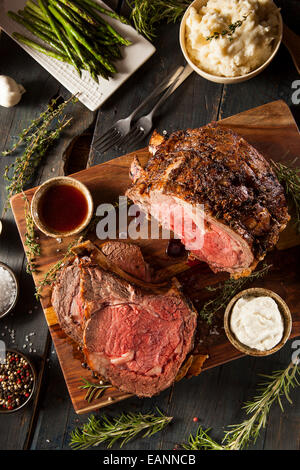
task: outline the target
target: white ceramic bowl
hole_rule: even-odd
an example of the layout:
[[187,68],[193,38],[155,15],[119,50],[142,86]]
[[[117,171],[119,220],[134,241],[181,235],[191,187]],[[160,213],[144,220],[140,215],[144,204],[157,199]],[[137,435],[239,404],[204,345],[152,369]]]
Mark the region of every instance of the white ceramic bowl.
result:
[[280,46],[282,40],[283,28],[283,24],[282,17],[278,11],[279,33],[277,42],[271,55],[266,62],[256,69],[246,74],[240,76],[230,77],[225,77],[217,75],[213,75],[204,71],[200,68],[192,61],[187,52],[185,42],[185,30],[186,20],[189,13],[190,8],[193,7],[199,9],[208,2],[205,0],[194,0],[191,4],[187,9],[181,21],[179,36],[179,38],[181,49],[186,60],[189,64],[194,70],[198,74],[206,79],[217,83],[228,84],[240,83],[250,79],[256,76],[264,70],[268,66],[275,56]]
[[[250,355],[263,357],[277,352],[286,342],[290,337],[292,326],[292,317],[288,306],[280,296],[274,292],[264,288],[251,288],[241,291],[232,298],[225,311],[224,318],[224,327],[227,337],[233,346],[242,353]],[[241,343],[235,336],[230,327],[230,319],[233,307],[237,301],[242,297],[249,297],[247,296],[255,297],[264,296],[271,297],[276,302],[282,316],[284,324],[284,330],[283,335],[279,343],[272,348],[268,350],[263,351],[251,348]]]

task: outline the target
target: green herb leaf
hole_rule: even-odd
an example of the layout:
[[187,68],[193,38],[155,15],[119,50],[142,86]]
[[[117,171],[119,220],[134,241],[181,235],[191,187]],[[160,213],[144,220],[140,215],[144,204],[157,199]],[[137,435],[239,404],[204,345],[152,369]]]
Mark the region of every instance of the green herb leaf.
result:
[[246,403],[243,408],[250,417],[239,424],[229,426],[230,430],[226,431],[221,445],[215,441],[207,434],[209,430],[204,431],[200,425],[197,431],[196,436],[190,435],[188,442],[182,446],[188,450],[240,450],[256,442],[261,430],[265,427],[270,410],[272,405],[277,402],[283,412],[282,398],[284,398],[291,404],[290,392],[294,388],[300,385],[300,367],[292,361],[286,369],[273,372],[271,375],[262,375],[266,380],[258,386],[257,394],[252,401]]
[[[17,157],[15,161],[6,167],[4,173],[4,179],[9,183],[6,187],[7,193],[7,199],[4,211],[8,210],[9,204],[9,199],[15,194],[23,192],[26,186],[31,180],[36,170],[42,159],[46,154],[49,148],[58,138],[65,127],[69,125],[72,119],[62,115],[63,111],[69,103],[77,100],[73,95],[69,100],[57,105],[57,100],[53,100],[46,110],[36,119],[32,121],[28,128],[23,130],[19,137],[18,141],[14,144],[10,150],[1,153],[3,157],[11,154],[16,151],[19,147],[24,145],[21,156]],[[55,126],[53,126],[55,120],[57,120]]]
[[271,266],[265,264],[262,269],[252,272],[249,276],[236,279],[231,278],[227,279],[224,283],[218,284],[216,287],[210,286],[205,289],[212,292],[216,292],[216,297],[206,302],[199,313],[203,320],[204,320],[211,324],[215,313],[222,309],[225,309],[228,303],[233,296],[242,289],[245,284],[253,281],[263,277],[267,274]]
[[283,185],[286,194],[288,198],[291,202],[295,210],[295,225],[298,232],[300,233],[300,168],[293,168],[277,162],[271,161],[274,170],[279,181]]
[[40,245],[36,239],[35,226],[31,213],[29,202],[24,192],[23,194],[24,204],[24,211],[26,227],[24,246],[25,244],[25,250],[27,258],[27,265],[26,270],[29,274],[36,271],[36,262],[35,264],[36,257],[40,256],[41,250]]
[[237,28],[241,27],[244,22],[247,18],[248,15],[244,15],[243,18],[243,20],[239,20],[234,23],[230,24],[226,29],[220,32],[214,31],[211,36],[206,37],[206,41],[210,41],[214,39],[218,39],[219,37],[223,37],[227,36],[231,42],[232,38],[233,39],[232,37],[235,32]]
[[156,28],[158,24],[164,21],[171,22],[175,22],[182,17],[186,9],[191,3],[189,0],[169,0],[166,2],[162,0],[135,0],[137,1],[127,0],[127,3],[132,10],[131,15],[135,28],[142,34],[150,40],[152,40],[156,35]]
[[87,392],[85,396],[85,401],[86,399],[89,403],[96,399],[100,398],[107,389],[111,389],[112,385],[108,383],[104,383],[100,380],[99,383],[93,383],[83,378],[82,379],[83,385],[80,386],[79,389],[87,390]]
[[106,443],[108,448],[118,441],[120,441],[120,448],[141,433],[142,438],[150,437],[163,429],[166,425],[170,423],[173,418],[166,416],[157,409],[158,415],[151,413],[147,414],[137,413],[123,413],[119,416],[113,418],[109,418],[104,414],[99,420],[93,415],[89,418],[87,423],[83,425],[82,429],[76,429],[71,435],[70,445],[74,450],[86,449],[92,446],[97,446],[102,443]]

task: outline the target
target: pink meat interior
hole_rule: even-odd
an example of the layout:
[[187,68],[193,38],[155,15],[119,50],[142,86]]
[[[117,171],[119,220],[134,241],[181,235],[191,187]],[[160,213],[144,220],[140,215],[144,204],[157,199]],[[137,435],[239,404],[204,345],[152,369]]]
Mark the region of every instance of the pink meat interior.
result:
[[182,319],[172,307],[168,303],[168,310],[163,310],[160,305],[158,310],[155,305],[155,299],[150,305],[144,306],[133,304],[111,305],[100,310],[93,318],[91,328],[87,327],[86,340],[90,352],[97,353],[100,361],[102,356],[105,362],[109,361],[112,367],[124,368],[140,375],[157,375],[163,372],[166,366],[179,356],[182,352],[183,347],[182,328]]
[[220,224],[206,214],[200,218],[200,213],[194,211],[186,210],[186,206],[173,197],[164,195],[158,192],[151,199],[151,204],[146,209],[151,215],[157,219],[164,228],[172,230],[185,246],[192,253],[199,259],[208,263],[213,269],[218,270],[218,266],[228,271],[249,266],[253,258],[247,245],[229,229],[225,229],[223,224]]

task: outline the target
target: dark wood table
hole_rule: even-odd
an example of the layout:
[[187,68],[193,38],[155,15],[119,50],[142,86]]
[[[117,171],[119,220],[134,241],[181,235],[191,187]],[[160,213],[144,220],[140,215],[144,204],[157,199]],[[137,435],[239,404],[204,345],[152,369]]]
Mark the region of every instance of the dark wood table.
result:
[[[0,415],[0,449],[68,449],[70,431],[88,419],[86,415],[79,417],[74,412],[41,308],[34,298],[34,286],[30,275],[26,274],[24,253],[11,212],[4,216],[2,212],[3,231],[0,237],[0,260],[10,265],[17,273],[20,281],[21,295],[17,306],[11,315],[0,321],[0,339],[5,341],[7,347],[18,349],[28,354],[34,362],[38,371],[40,388],[33,402],[22,411],[8,415]],[[128,444],[125,449],[173,449],[175,445],[187,440],[189,433],[196,431],[197,424],[192,421],[196,415],[204,428],[212,427],[212,437],[221,440],[225,426],[239,422],[245,417],[240,405],[254,396],[259,373],[268,373],[287,366],[293,353],[291,340],[280,352],[263,359],[247,357],[216,368],[188,381],[182,381],[172,388],[151,399],[133,398],[112,406],[107,410],[109,414],[117,414],[123,411],[146,411],[157,406],[169,415],[174,416],[173,424],[150,439],[138,439]],[[42,167],[38,170],[33,186],[55,175],[68,174],[118,156],[118,151],[112,150],[100,156],[89,149],[93,135],[105,132],[115,120],[128,115],[166,74],[184,61],[179,49],[178,24],[160,27],[156,41],[157,53],[113,95],[97,113],[92,113],[78,103],[73,110],[75,118],[73,125],[46,158]],[[155,121],[155,126],[160,131],[202,126],[207,123],[277,99],[284,99],[290,107],[299,125],[300,107],[292,104],[292,82],[300,78],[284,45],[266,71],[251,81],[232,86],[225,86],[211,83],[193,73],[164,105]],[[69,96],[64,88],[10,39],[2,33],[0,39],[0,73],[11,76],[24,85],[27,91],[19,105],[11,109],[0,108],[0,151],[4,150],[14,142],[22,129],[44,109],[51,98],[58,95]],[[293,406],[286,404],[284,415],[276,405],[272,408],[267,424],[256,444],[256,449],[300,449],[300,393],[292,392]],[[296,33],[300,20],[300,5],[298,0],[277,1],[281,7],[284,20]],[[32,354],[22,347],[29,332],[36,333],[32,338]],[[0,202],[2,211],[5,199],[5,181],[0,180]],[[0,175],[13,157],[0,157]],[[126,14],[125,1],[108,1],[113,8],[119,7]],[[10,336],[9,329],[15,331],[15,341]],[[289,255],[299,256],[299,249]],[[122,153],[134,150],[127,146]],[[81,135],[74,143],[74,138]]]

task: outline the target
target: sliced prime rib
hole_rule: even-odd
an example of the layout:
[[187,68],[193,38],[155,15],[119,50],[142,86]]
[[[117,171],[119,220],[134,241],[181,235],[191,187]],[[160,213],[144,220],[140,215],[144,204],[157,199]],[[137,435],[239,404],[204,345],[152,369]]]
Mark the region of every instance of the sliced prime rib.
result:
[[[242,137],[215,123],[200,128],[174,132],[168,139],[156,133],[152,135],[149,146],[151,156],[144,170],[136,157],[133,162],[130,173],[133,183],[125,194],[146,213],[156,218],[164,228],[173,230],[195,258],[207,262],[214,272],[225,271],[236,277],[249,275],[256,265],[277,242],[280,232],[286,227],[289,217],[284,191],[270,165],[262,155]],[[197,245],[194,240],[202,241]],[[195,211],[196,206],[201,209]]]
[[96,261],[104,261],[98,250],[96,253],[90,252],[90,256],[76,257],[73,262],[62,270],[52,292],[52,304],[57,314],[61,327],[68,335],[82,346],[89,366],[112,384],[125,392],[143,396],[152,396],[170,386],[174,381],[188,353],[192,350],[197,320],[197,314],[192,305],[185,299],[180,290],[175,284],[170,288],[155,292],[141,288],[107,269],[107,265],[101,266]]
[[84,315],[82,299],[80,286],[82,272],[79,260],[75,260],[73,264],[65,267],[61,272],[57,282],[53,285],[51,303],[56,313],[60,324],[65,333],[69,336],[76,342],[82,345],[84,319]]
[[125,299],[121,302],[114,299],[108,304],[104,304],[87,322],[84,334],[85,353],[89,366],[107,379],[120,390],[140,396],[152,396],[169,387],[174,381],[187,355],[192,350],[197,314],[183,298],[177,290],[165,295],[148,295],[134,290],[131,302]]
[[101,250],[108,258],[126,272],[134,276],[135,278],[150,282],[151,276],[149,265],[145,261],[143,257],[142,253],[139,247],[134,244],[117,241],[112,242],[108,241],[101,246]]
[[[122,242],[107,242],[101,246],[101,250],[95,249],[96,253],[92,263],[90,258],[85,256],[77,257],[73,263],[62,270],[59,277],[52,290],[52,304],[57,314],[59,322],[66,334],[79,344],[83,345],[83,331],[86,319],[99,308],[99,302],[106,302],[112,294],[117,297],[119,291],[123,296],[123,278],[138,283],[140,279],[145,280],[145,286],[149,285],[150,270],[138,246]],[[77,247],[81,251],[95,247],[92,243],[90,247],[87,242]],[[100,263],[105,269],[96,269]],[[134,277],[125,275],[130,272]],[[111,273],[115,267],[115,274]]]

